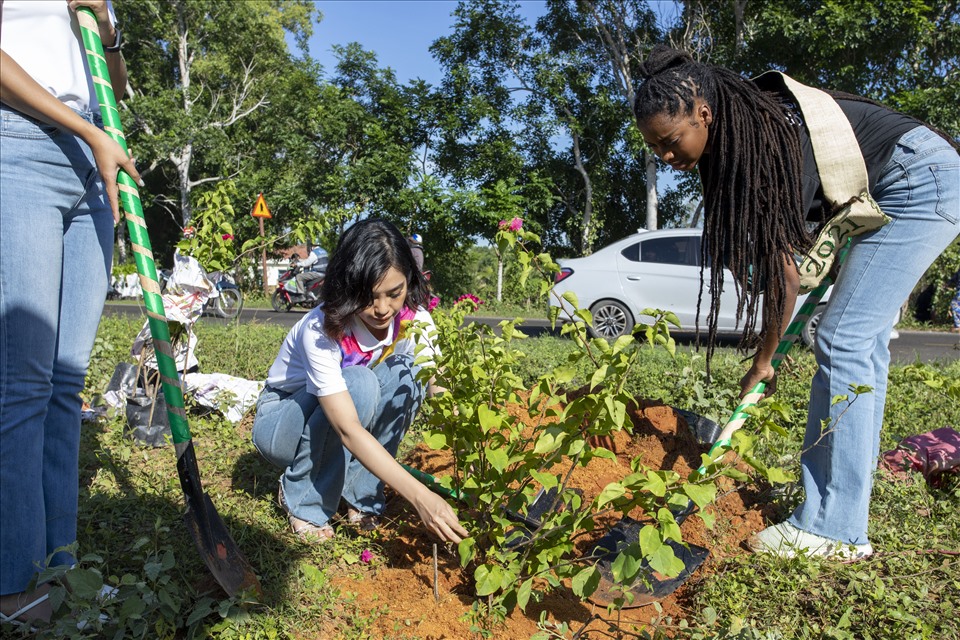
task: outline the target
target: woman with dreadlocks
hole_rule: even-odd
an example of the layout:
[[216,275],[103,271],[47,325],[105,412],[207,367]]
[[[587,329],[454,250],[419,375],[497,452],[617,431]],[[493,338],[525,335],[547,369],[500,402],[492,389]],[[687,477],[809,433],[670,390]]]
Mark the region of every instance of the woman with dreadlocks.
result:
[[[955,141],[918,121],[857,96],[828,91],[839,110],[841,125],[853,133],[865,166],[869,194],[890,222],[854,237],[817,332],[815,351],[818,367],[811,390],[807,428],[801,460],[805,499],[787,521],[763,530],[747,542],[752,550],[790,557],[798,554],[847,559],[864,558],[873,552],[867,536],[869,502],[883,416],[889,359],[888,340],[898,309],[931,263],[957,236],[960,229],[960,162]],[[738,313],[745,312],[743,342],[760,324],[761,346],[741,384],[743,394],[764,380],[769,394],[775,390],[773,355],[793,312],[801,281],[795,255],[807,252],[814,243],[807,225],[828,222],[841,208],[823,195],[832,175],[821,176],[817,168],[828,164],[815,154],[811,131],[825,123],[814,123],[782,81],[748,80],[727,69],[694,61],[688,54],[661,45],[654,49],[640,70],[644,80],[636,92],[635,113],[644,139],[662,160],[681,172],[699,170],[705,202],[703,262],[709,268],[708,359],[712,354],[725,266],[737,280]],[[849,393],[849,384],[872,386],[872,393],[832,405],[832,398]]]

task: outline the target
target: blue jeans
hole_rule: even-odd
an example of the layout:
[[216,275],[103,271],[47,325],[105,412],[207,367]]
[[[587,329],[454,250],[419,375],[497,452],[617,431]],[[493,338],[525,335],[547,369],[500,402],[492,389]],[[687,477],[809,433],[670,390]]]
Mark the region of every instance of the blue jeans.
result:
[[[960,233],[960,157],[944,140],[923,126],[904,134],[874,188],[874,198],[892,220],[880,229],[855,238],[817,330],[815,353],[819,367],[812,384],[807,427],[801,462],[805,499],[789,519],[792,524],[806,531],[849,544],[866,544],[869,505],[883,419],[889,360],[889,336],[898,311],[924,272]],[[843,401],[831,406],[831,398],[849,393],[849,384],[868,385],[874,389],[851,402]],[[821,420],[831,421],[822,435]]]
[[[22,116],[2,105],[0,115],[0,391],[0,594],[21,592],[52,551],[76,541],[81,393],[107,290],[113,250],[113,219],[91,152],[83,142],[71,134]],[[60,552],[53,560],[54,564],[74,563],[74,558]]]
[[[268,461],[284,470],[280,480],[288,509],[295,517],[323,526],[336,512],[341,499],[362,512],[380,514],[384,508],[383,483],[365,468],[343,447],[340,437],[331,426],[316,397],[303,389],[290,393],[267,387],[259,397],[252,436],[255,447]],[[417,380],[412,356],[394,355],[372,369],[361,366],[346,367],[342,372],[362,425],[394,456],[402,438],[412,422],[423,400],[423,387]]]

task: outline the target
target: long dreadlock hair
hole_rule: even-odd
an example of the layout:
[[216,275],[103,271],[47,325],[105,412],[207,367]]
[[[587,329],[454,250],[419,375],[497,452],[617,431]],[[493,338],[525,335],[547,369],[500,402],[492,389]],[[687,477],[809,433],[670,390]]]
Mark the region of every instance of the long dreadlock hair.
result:
[[[710,309],[708,315],[707,371],[714,349],[725,266],[735,275],[738,317],[745,317],[739,347],[744,350],[752,339],[760,312],[759,293],[765,294],[767,310],[779,324],[785,304],[784,262],[796,252],[804,252],[812,245],[812,237],[807,231],[801,193],[802,155],[798,133],[789,123],[783,105],[774,95],[765,93],[739,75],[721,67],[696,62],[686,53],[658,44],[640,69],[644,81],[637,90],[634,109],[639,124],[659,114],[690,116],[699,97],[711,108],[713,119],[709,131],[710,152],[702,155],[699,166],[705,205],[703,241],[701,248],[701,291],[696,311],[700,317],[705,271],[709,265]],[[781,331],[777,323],[772,330]]]

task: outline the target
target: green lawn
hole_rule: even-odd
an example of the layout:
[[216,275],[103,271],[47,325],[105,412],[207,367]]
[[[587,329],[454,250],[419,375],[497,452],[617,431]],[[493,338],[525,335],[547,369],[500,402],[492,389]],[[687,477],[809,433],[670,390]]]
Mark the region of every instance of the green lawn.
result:
[[[224,599],[205,570],[181,521],[182,497],[172,448],[142,449],[125,437],[122,416],[83,426],[79,538],[81,565],[70,574],[77,587],[67,602],[95,622],[78,632],[75,617],[61,619],[54,628],[38,631],[38,637],[157,638],[370,638],[369,623],[347,597],[330,584],[335,572],[361,570],[356,560],[367,541],[338,535],[333,545],[309,546],[295,539],[274,503],[276,472],[256,454],[243,429],[215,414],[201,415],[190,416],[205,488],[231,531],[262,579],[264,594],[259,603],[242,598]],[[869,535],[881,554],[855,565],[743,555],[728,561],[700,585],[690,615],[644,635],[615,632],[588,637],[640,637],[739,638],[960,638],[960,481],[932,490],[920,478],[904,483],[877,478]],[[733,351],[719,350],[713,364],[713,385],[704,384],[702,356],[683,351],[674,360],[663,351],[650,351],[628,384],[636,396],[656,398],[718,419],[731,409],[736,382],[745,366]],[[935,387],[936,381],[960,379],[960,363],[893,369],[881,451],[894,447],[901,437],[948,425],[960,426],[960,404]],[[285,328],[260,324],[218,326],[200,321],[198,328],[200,369],[262,380],[285,333]],[[807,395],[814,366],[810,353],[800,350],[782,372],[777,399],[788,406],[793,417],[785,437],[766,440],[761,454],[795,471]],[[129,348],[140,322],[106,316],[101,325],[88,378],[86,399],[95,402],[118,362],[130,361]],[[544,337],[527,342],[524,375],[529,379],[560,362],[573,347],[567,339]],[[102,581],[121,587],[119,597],[105,605],[91,605],[90,597]],[[796,499],[794,492],[776,492],[784,510]],[[102,630],[94,618],[102,611],[112,619]],[[379,615],[391,616],[388,597]],[[932,380],[933,386],[918,381],[921,374]],[[415,638],[407,629],[395,637]]]

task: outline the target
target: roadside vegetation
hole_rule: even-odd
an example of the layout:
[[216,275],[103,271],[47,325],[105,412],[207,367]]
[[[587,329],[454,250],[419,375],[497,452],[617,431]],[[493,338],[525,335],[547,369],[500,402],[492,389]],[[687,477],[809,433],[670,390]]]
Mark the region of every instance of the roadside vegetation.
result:
[[[83,425],[79,538],[80,565],[67,575],[74,592],[61,594],[72,611],[83,611],[89,626],[78,631],[75,614],[37,632],[37,637],[178,638],[368,638],[374,621],[369,606],[343,585],[343,578],[376,580],[379,535],[338,535],[331,545],[309,545],[293,536],[274,500],[276,471],[260,458],[249,441],[249,421],[234,425],[216,413],[192,407],[191,426],[205,488],[265,587],[261,598],[248,594],[226,599],[201,562],[181,520],[182,498],[172,448],[142,449],[125,436],[125,419],[120,415]],[[934,490],[917,474],[902,482],[878,474],[869,531],[878,555],[854,566],[800,559],[781,561],[739,552],[707,576],[694,575],[695,597],[682,614],[658,615],[656,604],[648,607],[652,623],[642,629],[613,627],[601,637],[772,638],[945,638],[960,635],[960,526],[955,515],[960,507],[960,484],[955,479]],[[623,390],[631,396],[656,399],[720,420],[730,411],[743,365],[737,352],[721,348],[713,362],[713,383],[706,384],[702,355],[682,349],[675,352],[638,344]],[[881,452],[892,448],[906,436],[960,423],[960,404],[955,397],[960,365],[955,357],[939,363],[892,367]],[[815,366],[810,352],[798,350],[782,371],[776,399],[760,412],[764,424],[777,424],[777,429],[753,428],[756,458],[796,478],[809,383]],[[263,379],[286,329],[260,324],[201,324],[197,326],[200,370]],[[96,405],[117,363],[130,361],[129,348],[141,324],[138,320],[107,316],[101,323],[84,398]],[[525,339],[515,368],[521,387],[535,383],[546,372],[568,361],[578,348],[569,335]],[[780,514],[786,514],[797,500],[795,486],[760,481],[761,489]],[[594,369],[582,359],[570,369],[570,388],[587,383]],[[416,618],[396,618],[393,638],[417,638]],[[498,637],[496,618],[478,616],[474,637]],[[430,432],[428,411],[406,438],[407,450]],[[543,625],[541,638],[574,638],[577,628]],[[121,588],[117,599],[97,604],[94,595],[103,582]],[[375,609],[376,618],[392,618],[389,593]]]

